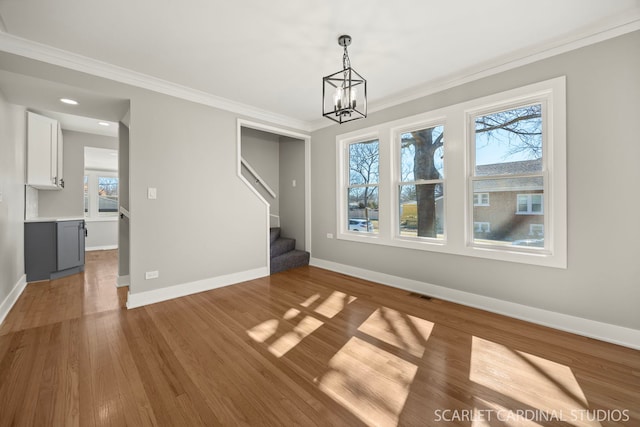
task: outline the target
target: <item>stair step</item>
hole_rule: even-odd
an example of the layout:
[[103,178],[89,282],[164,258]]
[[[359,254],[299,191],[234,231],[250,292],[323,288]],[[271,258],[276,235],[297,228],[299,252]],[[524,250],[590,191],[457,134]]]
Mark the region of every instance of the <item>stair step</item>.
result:
[[270,228],[270,244],[273,244],[275,240],[276,240],[280,237],[280,233],[281,231],[280,227],[273,227],[275,228]]
[[309,263],[310,256],[309,252],[298,250],[294,250],[278,256],[271,259],[271,274],[272,274],[290,269],[308,265]]
[[280,237],[271,243],[270,248],[270,257],[273,258],[281,255],[287,252],[294,250],[296,242],[295,239],[287,238]]

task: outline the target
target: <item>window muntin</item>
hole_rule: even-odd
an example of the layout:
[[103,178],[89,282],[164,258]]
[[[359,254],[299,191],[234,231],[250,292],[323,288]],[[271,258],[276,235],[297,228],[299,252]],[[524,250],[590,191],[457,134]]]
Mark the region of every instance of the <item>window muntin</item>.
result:
[[[475,114],[473,118],[474,132],[471,147],[473,158],[472,173],[470,178],[473,197],[473,206],[470,219],[473,223],[490,221],[493,225],[490,232],[479,234],[474,229],[472,244],[481,246],[508,247],[512,250],[519,250],[519,246],[531,246],[544,249],[544,236],[534,245],[523,245],[521,240],[530,238],[529,226],[532,220],[527,215],[543,216],[544,194],[544,140],[543,102],[527,104]],[[483,210],[480,203],[482,193],[491,194],[491,209]],[[536,224],[541,221],[536,217]]]
[[437,239],[444,239],[444,211],[444,125],[420,127],[407,132],[398,132],[399,139],[398,143],[399,159],[397,183],[399,220],[397,225],[398,237]]
[[[348,144],[348,183],[346,191],[347,203],[347,231],[374,234],[379,234],[379,166],[380,152],[378,139],[356,142]],[[355,226],[357,222],[365,225]]]

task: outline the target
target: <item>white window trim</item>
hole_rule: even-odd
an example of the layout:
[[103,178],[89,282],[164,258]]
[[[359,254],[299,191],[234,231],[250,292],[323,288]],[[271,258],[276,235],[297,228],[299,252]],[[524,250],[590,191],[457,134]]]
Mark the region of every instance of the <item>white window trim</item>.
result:
[[[564,76],[409,117],[336,136],[337,170],[336,191],[337,231],[336,235],[338,239],[498,260],[559,268],[567,267],[566,151],[566,85]],[[473,245],[473,193],[469,179],[473,162],[472,145],[469,140],[475,133],[469,119],[475,114],[493,109],[530,103],[536,100],[546,100],[543,144],[544,156],[544,211],[545,249],[489,245]],[[445,240],[399,238],[394,230],[398,228],[397,189],[398,165],[395,141],[395,134],[411,127],[435,124],[445,126],[446,140],[444,146],[445,166],[444,199]],[[345,186],[345,171],[345,144],[372,139],[379,140],[379,234],[348,232]]]

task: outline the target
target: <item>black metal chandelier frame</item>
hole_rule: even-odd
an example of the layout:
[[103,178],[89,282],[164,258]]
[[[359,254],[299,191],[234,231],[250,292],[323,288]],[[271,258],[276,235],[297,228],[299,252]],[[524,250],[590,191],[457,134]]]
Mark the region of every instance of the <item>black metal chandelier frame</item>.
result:
[[[351,67],[350,60],[348,55],[347,46],[351,44],[351,37],[347,35],[341,35],[338,39],[338,44],[344,48],[343,59],[343,69],[337,72],[323,78],[323,92],[322,96],[323,108],[323,116],[331,120],[340,124],[367,117],[367,81],[358,72]],[[362,90],[363,97],[360,103],[357,102],[356,90]],[[333,102],[327,102],[326,96],[333,96]]]

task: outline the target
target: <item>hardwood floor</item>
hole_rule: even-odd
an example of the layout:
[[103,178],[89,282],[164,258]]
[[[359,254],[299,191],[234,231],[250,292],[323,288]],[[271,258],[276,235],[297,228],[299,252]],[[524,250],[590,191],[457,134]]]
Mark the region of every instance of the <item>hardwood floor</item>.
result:
[[640,426],[640,352],[438,300],[409,296],[407,292],[316,268],[305,267],[256,280],[132,310],[125,310],[126,288],[115,289],[117,263],[115,251],[87,253],[86,273],[58,280],[29,284],[0,329],[0,425],[70,426],[121,425],[143,426],[252,425],[393,425],[530,426],[534,425],[585,426]]

